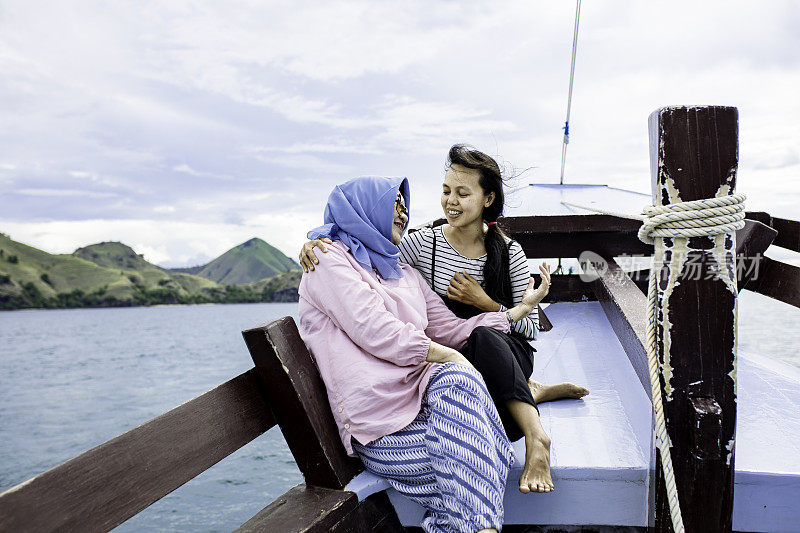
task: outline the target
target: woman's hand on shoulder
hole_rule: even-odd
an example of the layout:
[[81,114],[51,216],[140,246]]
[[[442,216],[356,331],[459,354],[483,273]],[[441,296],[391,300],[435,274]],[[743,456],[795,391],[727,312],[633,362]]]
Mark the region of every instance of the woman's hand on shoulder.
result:
[[313,250],[314,247],[318,247],[323,253],[327,253],[327,248],[324,244],[333,244],[332,240],[328,238],[321,239],[314,239],[305,243],[303,246],[299,255],[299,262],[304,272],[306,273],[315,269],[314,265],[320,263]]
[[451,279],[446,292],[448,298],[467,304],[474,306],[483,311],[498,311],[500,307],[484,290],[478,282],[470,275],[463,271],[454,275]]

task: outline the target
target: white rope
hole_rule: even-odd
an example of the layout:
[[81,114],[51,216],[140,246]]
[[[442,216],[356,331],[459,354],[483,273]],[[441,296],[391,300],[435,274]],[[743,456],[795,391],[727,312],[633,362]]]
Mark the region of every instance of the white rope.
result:
[[[719,197],[660,206],[648,206],[643,211],[643,216],[618,213],[565,202],[560,203],[609,215],[642,220],[642,224],[637,237],[646,244],[654,244],[655,238],[710,236],[733,232],[744,227],[744,206],[745,194],[736,194]],[[650,272],[648,292],[648,320],[646,338],[653,407],[655,415],[655,437],[661,458],[673,529],[677,533],[685,533],[670,452],[671,441],[667,432],[659,377],[662,371],[658,358],[656,332],[657,282],[659,272],[654,257]]]
[[639,239],[648,244],[653,244],[655,237],[686,237],[709,236],[735,231],[744,227],[744,205],[745,195],[741,194],[731,195],[688,202],[677,203],[664,206],[649,206],[644,209],[645,220],[638,234]]
[[621,218],[636,219],[634,220],[644,221],[646,217],[642,215],[630,214],[611,211],[596,208],[564,201],[560,201],[561,204],[597,212],[603,214],[614,216]]

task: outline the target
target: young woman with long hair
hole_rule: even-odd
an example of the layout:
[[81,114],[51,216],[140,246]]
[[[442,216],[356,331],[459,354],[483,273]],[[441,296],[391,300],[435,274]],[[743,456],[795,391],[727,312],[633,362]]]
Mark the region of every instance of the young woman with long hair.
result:
[[[503,312],[520,303],[530,280],[530,273],[525,255],[519,244],[505,236],[497,225],[497,220],[502,214],[504,205],[503,178],[499,166],[492,157],[463,145],[454,145],[448,152],[447,168],[442,185],[441,203],[447,223],[435,228],[426,228],[405,236],[399,245],[402,260],[417,269],[450,309],[459,317],[467,318],[489,311]],[[526,447],[525,464],[519,482],[520,492],[548,492],[554,489],[549,466],[550,440],[540,423],[537,404],[563,398],[579,398],[589,393],[587,389],[568,383],[547,385],[529,379],[533,369],[533,349],[528,340],[534,338],[537,327],[536,314],[511,321],[511,330],[508,334],[480,326],[474,330],[462,352],[481,374],[499,413],[509,439],[514,441],[524,436]],[[312,248],[316,246],[325,251],[325,240],[316,239],[305,244],[299,258],[305,271],[313,270],[316,259]],[[536,292],[537,304],[546,296],[550,284],[549,267],[545,262],[539,267],[542,281]]]
[[303,276],[299,289],[299,330],[316,361],[345,450],[360,457],[367,470],[386,479],[398,491],[427,509],[422,525],[426,532],[449,531],[495,533],[503,524],[503,499],[508,471],[513,461],[513,451],[483,378],[459,351],[476,328],[508,333],[511,321],[525,317],[540,298],[531,282],[520,303],[506,312],[481,313],[466,320],[453,315],[416,270],[400,261],[398,245],[407,225],[408,181],[402,178],[357,178],[334,188],[325,210],[325,225],[311,233],[329,235],[333,241],[312,274]]

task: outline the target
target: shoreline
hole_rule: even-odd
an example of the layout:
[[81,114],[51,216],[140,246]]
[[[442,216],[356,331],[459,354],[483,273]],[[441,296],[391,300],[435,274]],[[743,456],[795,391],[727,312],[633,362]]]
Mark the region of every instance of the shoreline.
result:
[[25,307],[9,309],[5,308],[0,308],[0,313],[10,312],[37,311],[54,311],[69,310],[92,309],[113,309],[136,308],[165,308],[174,307],[197,306],[231,305],[244,304],[285,304],[298,303],[297,299],[288,301],[266,301],[216,302],[180,303],[159,304],[147,305],[117,305],[95,306],[52,307]]

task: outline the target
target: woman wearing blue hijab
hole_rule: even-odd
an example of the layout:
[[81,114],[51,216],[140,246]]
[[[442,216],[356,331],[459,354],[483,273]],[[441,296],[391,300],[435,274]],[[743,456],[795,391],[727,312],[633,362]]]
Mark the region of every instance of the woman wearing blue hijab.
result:
[[[361,458],[367,470],[387,479],[397,491],[422,505],[427,511],[421,526],[427,531],[494,531],[502,526],[504,489],[513,454],[499,416],[481,376],[458,351],[478,325],[509,332],[509,317],[503,312],[484,313],[465,320],[454,315],[415,269],[399,261],[398,245],[408,224],[408,181],[402,178],[357,178],[334,188],[325,210],[325,225],[309,234],[332,235],[328,253],[321,257],[313,275],[304,275],[299,288],[300,331],[315,359],[327,390],[330,406],[346,451]],[[534,297],[532,289],[521,304],[508,310],[513,320],[529,314]]]
[[[504,182],[500,167],[491,156],[464,145],[453,145],[448,154],[446,170],[442,185],[441,206],[448,223],[434,228],[423,228],[403,238],[399,246],[402,262],[416,268],[454,314],[465,319],[489,311],[505,310],[521,303],[528,289],[531,276],[524,250],[499,229],[497,222],[504,209]],[[580,398],[590,391],[571,383],[545,384],[530,379],[533,369],[533,349],[528,340],[534,338],[537,326],[536,312],[519,320],[514,318],[511,334],[481,327],[475,329],[462,352],[482,376],[494,401],[507,435],[512,442],[524,437],[526,454],[519,482],[519,492],[548,492],[554,488],[549,466],[550,440],[541,424],[537,404],[564,398]],[[312,251],[315,246],[326,252],[327,226],[309,234],[313,240],[305,244],[299,258],[305,272],[314,270],[317,257]],[[540,299],[548,293],[550,268],[544,263],[540,268],[542,283],[537,291]]]

